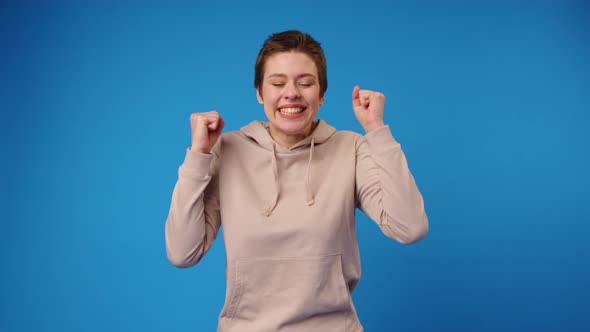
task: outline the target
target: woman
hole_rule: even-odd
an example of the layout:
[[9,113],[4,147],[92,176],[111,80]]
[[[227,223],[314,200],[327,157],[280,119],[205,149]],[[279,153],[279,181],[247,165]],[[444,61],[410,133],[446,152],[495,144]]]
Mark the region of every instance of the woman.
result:
[[209,249],[222,225],[227,258],[227,289],[225,303],[219,318],[218,331],[322,331],[363,331],[350,296],[360,277],[360,261],[355,229],[355,208],[359,208],[378,224],[385,235],[402,243],[415,243],[427,233],[428,223],[421,195],[408,168],[403,152],[383,121],[384,97],[381,93],[354,88],[352,92],[353,110],[366,135],[337,130],[321,120],[314,120],[323,101],[327,85],[325,56],[320,46],[311,36],[297,31],[286,31],[269,36],[260,51],[255,66],[255,85],[258,99],[269,122],[253,122],[238,131],[221,134],[225,122],[216,111],[191,114],[192,144],[180,168],[165,229],[168,259],[177,267],[189,267],[196,264]]

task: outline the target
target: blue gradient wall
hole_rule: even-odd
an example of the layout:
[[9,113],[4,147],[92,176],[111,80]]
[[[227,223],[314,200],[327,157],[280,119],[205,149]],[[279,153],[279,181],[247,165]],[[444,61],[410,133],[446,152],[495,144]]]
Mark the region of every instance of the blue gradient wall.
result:
[[355,84],[387,94],[386,121],[404,149],[425,201],[431,224],[430,234],[419,244],[405,247],[386,238],[372,222],[359,213],[358,230],[364,274],[353,298],[366,331],[587,331],[590,327],[590,226],[588,137],[590,104],[590,7],[584,1],[522,2],[414,2],[410,5],[385,2],[342,2],[329,6],[314,2],[238,2],[104,3],[90,6],[77,2],[2,3],[0,7],[0,116],[2,135],[2,199],[0,331],[214,331],[224,297],[225,264],[223,242],[219,241],[197,267],[181,270],[166,261],[163,229],[178,168],[190,143],[189,113],[216,109],[225,117],[227,130],[235,130],[255,119],[265,119],[253,87],[253,65],[259,47],[270,33],[292,28],[309,32],[323,44],[328,60],[329,88],[319,116],[340,129],[361,131],[351,111],[350,93]]

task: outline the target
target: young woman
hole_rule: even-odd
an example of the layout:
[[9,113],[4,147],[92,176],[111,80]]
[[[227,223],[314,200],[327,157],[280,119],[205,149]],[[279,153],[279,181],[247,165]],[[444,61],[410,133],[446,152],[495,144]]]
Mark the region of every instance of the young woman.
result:
[[355,208],[359,208],[375,221],[386,236],[405,244],[419,241],[428,232],[428,223],[421,195],[408,168],[403,152],[383,121],[384,94],[355,87],[352,91],[352,109],[365,131],[364,136],[349,131],[337,131],[322,120],[315,120],[327,88],[326,61],[320,45],[309,35],[296,31],[286,31],[269,36],[259,53],[255,67],[255,85],[258,99],[269,122],[254,121],[236,132],[221,133],[225,122],[217,111],[191,114],[192,143],[180,168],[165,229],[167,256],[178,267],[194,266],[210,248],[221,225],[227,256],[227,289],[225,303],[219,318],[218,331],[304,331],[308,332],[363,331],[351,299],[351,294],[360,279],[360,261],[355,228]]

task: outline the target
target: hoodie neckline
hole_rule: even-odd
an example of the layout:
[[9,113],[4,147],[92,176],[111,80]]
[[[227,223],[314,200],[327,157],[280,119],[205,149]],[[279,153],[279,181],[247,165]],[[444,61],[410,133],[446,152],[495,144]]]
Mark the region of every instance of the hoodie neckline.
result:
[[283,146],[275,142],[270,135],[268,122],[260,121],[253,121],[239,130],[245,136],[253,140],[266,149],[270,151],[274,143],[276,152],[281,153],[287,153],[300,150],[310,146],[313,139],[315,145],[320,145],[336,132],[335,128],[328,124],[323,120],[319,119],[315,128],[312,133],[289,148]]

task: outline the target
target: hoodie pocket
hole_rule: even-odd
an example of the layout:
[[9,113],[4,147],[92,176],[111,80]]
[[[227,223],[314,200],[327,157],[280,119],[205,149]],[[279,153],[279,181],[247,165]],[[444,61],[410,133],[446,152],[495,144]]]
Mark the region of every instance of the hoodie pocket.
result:
[[[252,322],[256,322],[270,328],[291,327],[303,328],[307,325],[317,327],[326,324],[331,327],[324,331],[343,331],[346,317],[351,311],[351,302],[350,295],[343,276],[341,254],[329,254],[320,256],[296,258],[270,258],[240,259],[235,262],[235,277],[226,313],[226,318]],[[334,328],[342,325],[342,329]]]

